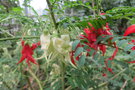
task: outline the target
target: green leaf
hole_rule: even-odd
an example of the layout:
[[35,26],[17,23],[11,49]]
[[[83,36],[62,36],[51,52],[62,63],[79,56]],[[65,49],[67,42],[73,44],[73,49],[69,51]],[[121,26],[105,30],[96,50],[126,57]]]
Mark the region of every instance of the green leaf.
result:
[[134,46],[135,46],[135,45],[129,44],[131,45],[126,46],[124,49],[124,51],[128,51],[129,50]]
[[131,51],[130,56],[135,56],[135,51]]
[[116,42],[115,41],[120,39],[122,37],[113,37],[112,42]]
[[76,49],[78,50],[75,51],[75,57],[77,57],[79,55],[81,55],[79,54],[83,52],[83,48],[81,47],[80,47]]
[[118,42],[117,46],[119,47],[128,42],[127,40],[122,40]]
[[72,45],[72,50],[75,50],[77,46],[80,42],[80,40],[75,40]]
[[81,55],[81,57],[79,59],[78,65],[81,66],[83,66],[85,64],[85,60],[86,56],[85,55]]

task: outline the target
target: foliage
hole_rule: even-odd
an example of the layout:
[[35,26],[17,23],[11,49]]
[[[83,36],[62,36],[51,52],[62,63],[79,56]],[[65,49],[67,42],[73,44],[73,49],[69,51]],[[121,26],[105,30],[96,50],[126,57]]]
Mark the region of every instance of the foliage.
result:
[[[134,16],[135,8],[131,7],[134,1],[131,0],[127,3],[128,0],[93,0],[89,1],[85,0],[78,0],[74,1],[66,0],[49,0],[51,9],[45,9],[48,14],[39,16],[37,12],[29,4],[31,0],[25,0],[24,6],[30,9],[34,12],[34,16],[26,16],[24,9],[17,4],[18,0],[8,0],[11,6],[7,8],[1,2],[0,9],[0,65],[1,69],[0,72],[0,86],[2,90],[23,89],[44,90],[92,90],[92,89],[96,90],[100,89],[107,90],[118,90],[116,89],[134,90],[135,88],[134,63],[128,63],[134,60],[135,52],[133,49],[135,46],[132,38],[134,38],[133,35],[127,36],[126,37],[122,36],[118,35],[116,31],[119,31],[121,35],[123,35],[124,30],[119,28],[119,20],[127,19],[126,23],[120,23],[122,28],[122,26],[128,26],[135,23]],[[23,62],[18,65],[16,64],[19,60],[21,56],[21,52],[22,48],[20,39],[24,39],[23,40],[30,45],[36,42],[40,41],[41,45],[33,52],[33,56],[38,63],[38,65],[31,64],[29,67],[27,63]],[[95,35],[97,41],[92,41],[93,37],[89,36],[86,29],[93,30],[91,35]],[[98,49],[96,49],[90,46],[94,42],[95,46],[97,45]],[[114,55],[115,57],[111,60],[107,60]],[[102,15],[103,11],[107,14]],[[57,22],[55,24],[53,19]],[[110,25],[111,30],[108,29]],[[100,30],[105,32],[101,33]],[[101,48],[102,45],[106,46]],[[117,52],[116,57],[114,54]],[[119,30],[123,30],[122,32]],[[117,51],[116,49],[120,49]],[[90,43],[90,45],[87,44]]]

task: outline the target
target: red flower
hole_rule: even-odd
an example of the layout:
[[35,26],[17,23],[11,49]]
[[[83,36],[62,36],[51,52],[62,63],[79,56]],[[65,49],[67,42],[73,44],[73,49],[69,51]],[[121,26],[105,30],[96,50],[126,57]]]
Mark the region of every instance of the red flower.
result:
[[40,45],[40,42],[33,44],[31,45],[33,46],[31,46],[27,44],[26,45],[24,41],[21,42],[22,46],[22,52],[21,53],[22,55],[20,61],[16,64],[19,64],[20,63],[26,59],[26,63],[30,66],[30,62],[35,63],[33,64],[37,64],[36,60],[32,57],[33,53],[33,52],[37,47],[38,46]]
[[130,26],[126,29],[126,30],[124,34],[124,36],[126,36],[132,33],[135,33],[135,24]]
[[[112,35],[113,34],[109,31],[110,29],[108,23],[106,23],[106,26],[104,26],[98,29],[95,29],[91,23],[88,23],[88,25],[92,28],[85,28],[84,31],[86,35],[79,35],[82,37],[79,39],[87,39],[88,41],[89,42],[84,42],[85,44],[94,49],[97,51],[97,50],[101,50],[103,54],[104,55],[106,51],[106,45],[96,43],[98,37],[102,35]],[[104,38],[105,36],[102,37]]]

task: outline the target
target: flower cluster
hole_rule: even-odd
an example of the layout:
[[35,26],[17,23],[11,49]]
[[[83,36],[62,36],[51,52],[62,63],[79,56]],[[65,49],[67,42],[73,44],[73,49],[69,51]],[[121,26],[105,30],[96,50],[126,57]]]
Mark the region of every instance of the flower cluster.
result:
[[[91,48],[87,49],[87,52],[90,52],[92,48],[93,49],[95,50],[95,51],[93,55],[93,56],[98,52],[96,51],[101,51],[104,57],[104,54],[105,56],[107,46],[104,44],[99,42],[98,44],[97,42],[97,38],[100,36],[102,36],[102,38],[106,38],[104,37],[108,35],[112,35],[112,33],[110,31],[110,29],[108,23],[106,23],[106,25],[101,27],[101,28],[96,29],[91,23],[89,23],[87,24],[91,27],[89,28],[84,28],[84,30],[85,34],[81,34],[80,37],[80,39],[84,41],[84,45],[79,44],[77,46],[75,50],[71,52],[71,60],[73,64],[76,64],[74,59],[76,59],[78,62],[80,55],[81,57],[81,52],[77,57],[73,58],[74,56],[74,54],[77,48],[80,47],[84,47],[85,44],[86,45]],[[118,47],[117,47],[115,42],[111,42],[112,38],[112,37],[107,41],[109,41],[108,44],[112,45],[110,44],[114,45],[115,49],[111,57],[105,60],[105,67],[106,65],[105,70],[106,68],[109,72],[114,73],[111,68],[108,67],[108,60],[113,60],[115,57],[118,51]]]
[[44,50],[46,56],[50,54],[50,53],[54,53],[55,52],[60,55],[64,55],[65,59],[65,60],[69,60],[70,59],[69,56],[70,58],[69,54],[70,50],[71,52],[72,42],[70,42],[70,38],[69,35],[61,35],[61,37],[52,37],[51,35],[47,34],[42,34],[40,37],[41,45],[41,49]]

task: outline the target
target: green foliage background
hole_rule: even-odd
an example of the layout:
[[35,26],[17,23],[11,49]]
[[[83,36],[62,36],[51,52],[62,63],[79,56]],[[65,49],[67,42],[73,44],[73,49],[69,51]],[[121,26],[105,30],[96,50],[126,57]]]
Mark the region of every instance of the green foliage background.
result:
[[[30,8],[34,13],[34,17],[28,16],[24,13],[26,11],[18,5],[19,1],[17,0],[0,0],[0,66],[1,70],[0,71],[0,86],[1,90],[9,90],[7,89],[14,90],[23,89],[29,85],[27,81],[29,77],[32,80],[31,85],[36,90],[42,89],[45,90],[62,90],[62,86],[61,78],[64,77],[64,86],[65,90],[93,90],[91,89],[98,90],[118,90],[122,88],[124,90],[134,90],[135,86],[133,80],[135,73],[134,68],[134,64],[127,64],[126,61],[134,60],[135,51],[130,50],[135,45],[129,45],[130,40],[134,38],[134,35],[128,36],[124,41],[122,36],[124,31],[130,24],[135,24],[135,1],[133,0],[79,0],[75,1],[65,0],[50,0],[52,10],[46,8],[47,14],[39,16],[35,9],[29,5],[30,0],[24,0],[24,6]],[[21,49],[20,38],[24,37],[23,38],[29,42],[30,44],[38,41],[41,34],[45,31],[49,32],[53,37],[59,37],[64,34],[69,34],[72,42],[73,40],[73,46],[72,44],[73,50],[77,45],[77,43],[84,43],[79,41],[77,37],[83,32],[83,28],[88,26],[87,22],[91,22],[95,28],[99,28],[107,22],[109,22],[109,26],[110,26],[114,35],[112,36],[114,37],[112,41],[116,43],[119,48],[119,52],[114,60],[109,62],[109,67],[111,67],[116,74],[112,74],[107,71],[103,69],[104,65],[104,59],[109,57],[114,49],[108,46],[107,53],[103,57],[99,51],[93,58],[90,56],[86,57],[85,54],[77,63],[77,68],[73,67],[70,63],[65,63],[62,55],[58,55],[55,59],[54,56],[58,54],[54,53],[48,57],[38,60],[39,66],[33,65],[32,64],[32,68],[34,75],[26,70],[28,67],[24,61],[21,65],[16,65],[21,56]],[[34,56],[36,58],[42,56],[43,52],[40,47],[36,49]],[[82,53],[86,53],[85,48],[79,48],[75,53],[76,56]],[[103,41],[105,44],[110,37],[106,37],[106,40],[99,37],[98,42]],[[55,16],[56,23],[54,23],[50,13],[52,12]],[[106,15],[101,16],[99,12],[105,12]],[[103,73],[107,73],[107,77],[102,76]],[[94,51],[90,51],[89,54],[92,55]],[[23,37],[24,32],[27,35]],[[42,88],[39,87],[39,84],[41,84]],[[94,3],[94,6],[91,5]],[[57,28],[54,26],[57,25]],[[126,83],[126,86],[123,85]]]

